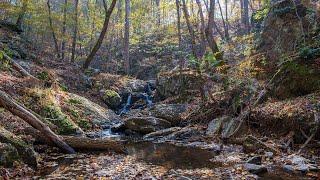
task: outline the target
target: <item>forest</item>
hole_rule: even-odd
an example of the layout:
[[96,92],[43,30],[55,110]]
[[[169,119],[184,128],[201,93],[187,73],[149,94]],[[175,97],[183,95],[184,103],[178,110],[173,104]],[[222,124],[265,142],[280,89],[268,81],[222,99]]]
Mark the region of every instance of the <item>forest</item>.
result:
[[179,180],[200,179],[320,179],[320,0],[0,0],[0,179],[145,179],[175,179]]

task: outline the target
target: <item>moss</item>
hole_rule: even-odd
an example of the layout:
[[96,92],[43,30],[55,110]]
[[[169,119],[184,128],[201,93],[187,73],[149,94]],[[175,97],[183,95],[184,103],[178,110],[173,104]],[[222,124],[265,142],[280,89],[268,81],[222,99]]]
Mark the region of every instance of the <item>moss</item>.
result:
[[104,94],[104,97],[108,98],[109,97],[113,97],[118,96],[118,93],[112,90],[106,90]]
[[106,90],[104,93],[103,98],[104,102],[109,106],[112,108],[115,108],[119,106],[121,102],[121,99],[120,95],[116,92],[112,90]]
[[91,128],[92,127],[90,123],[86,120],[84,119],[79,119],[81,120],[77,121],[77,123],[82,129],[86,129],[87,130]]
[[81,101],[77,99],[70,99],[69,98],[68,103],[74,105],[81,104]]
[[69,116],[67,116],[61,112],[60,108],[52,105],[47,105],[49,106],[44,107],[43,112],[45,117],[49,119],[49,121],[59,127],[59,134],[71,134],[76,133],[77,128],[76,128],[68,117]]
[[47,71],[43,71],[39,73],[37,73],[37,78],[44,81],[48,81],[49,79],[49,73]]
[[9,144],[4,144],[0,143],[0,166],[11,167],[12,167],[14,162],[20,159],[19,155],[16,149],[16,148]]

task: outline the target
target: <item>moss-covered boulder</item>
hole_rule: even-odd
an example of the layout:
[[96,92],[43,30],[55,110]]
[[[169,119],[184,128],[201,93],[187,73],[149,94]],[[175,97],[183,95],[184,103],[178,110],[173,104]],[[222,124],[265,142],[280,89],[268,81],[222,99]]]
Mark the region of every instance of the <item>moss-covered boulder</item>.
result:
[[9,144],[4,143],[0,143],[0,166],[8,167],[12,167],[14,162],[20,160],[19,155],[15,147]]
[[118,116],[111,110],[103,107],[95,103],[84,97],[74,94],[70,93],[66,93],[63,100],[64,101],[64,105],[62,106],[62,110],[67,114],[69,115],[72,120],[82,128],[85,130],[88,130],[94,128],[95,126],[99,126],[98,127],[102,125],[111,124],[111,122],[118,121],[120,120]]
[[[30,146],[23,141],[23,140],[16,136],[14,134],[0,126],[0,142],[3,143],[8,143],[15,147],[19,155],[23,161],[24,162],[32,167],[37,167],[37,155],[31,146]],[[12,157],[15,159],[16,159],[16,157]]]
[[117,108],[121,103],[121,99],[120,95],[116,92],[112,90],[105,90],[103,93],[102,98],[104,102],[108,105],[108,107],[116,109],[114,108]]
[[71,118],[66,114],[62,111],[61,106],[62,103],[61,100],[63,96],[63,92],[54,91],[54,90],[50,88],[46,89],[36,88],[32,88],[34,89],[27,89],[25,95],[24,100],[24,104],[29,108],[34,111],[41,116],[46,120],[57,126],[58,130],[57,130],[59,134],[65,134],[63,135],[73,134],[77,134],[82,133],[81,127],[80,129],[77,124],[73,122]]
[[195,71],[187,70],[182,70],[184,71],[180,71],[164,72],[159,74],[157,78],[157,85],[156,87],[158,95],[160,98],[165,99],[171,97],[178,97],[176,96],[180,97],[178,98],[180,102],[186,102],[193,98],[195,96],[199,96],[200,89],[203,87],[205,81],[204,77]]

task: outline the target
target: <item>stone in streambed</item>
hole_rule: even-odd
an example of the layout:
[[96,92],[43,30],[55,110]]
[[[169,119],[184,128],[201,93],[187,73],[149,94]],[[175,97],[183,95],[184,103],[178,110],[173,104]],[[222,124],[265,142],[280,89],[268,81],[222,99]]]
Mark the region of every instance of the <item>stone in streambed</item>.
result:
[[268,172],[268,171],[266,167],[262,165],[259,165],[247,163],[245,165],[244,163],[244,168],[248,171],[253,174],[262,174]]
[[174,125],[178,125],[181,122],[182,118],[182,113],[186,112],[187,108],[187,105],[183,104],[157,104],[150,109],[151,114],[155,117],[164,119],[170,122]]
[[261,165],[262,159],[262,157],[260,156],[256,156],[249,158],[247,161],[247,163],[259,165]]
[[171,125],[171,123],[163,119],[152,117],[129,117],[125,121],[124,120],[125,128],[142,134],[146,134],[157,131],[162,129],[169,128]]

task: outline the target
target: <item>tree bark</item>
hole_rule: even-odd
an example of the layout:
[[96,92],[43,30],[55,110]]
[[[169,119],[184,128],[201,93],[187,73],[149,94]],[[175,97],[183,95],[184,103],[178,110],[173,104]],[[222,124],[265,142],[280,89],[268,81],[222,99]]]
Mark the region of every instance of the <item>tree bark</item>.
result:
[[62,37],[61,52],[61,59],[64,60],[65,56],[65,51],[66,41],[66,37],[67,21],[66,23],[67,19],[67,8],[68,0],[65,0],[63,10],[63,22],[62,35],[63,39]]
[[200,28],[201,38],[201,52],[199,56],[202,58],[205,53],[206,49],[206,44],[205,29],[205,23],[204,16],[201,3],[200,0],[196,0],[196,2],[198,5],[200,16],[201,28],[200,26],[201,30]]
[[52,32],[51,31],[52,35],[52,36],[54,43],[57,57],[60,58],[60,54],[58,42],[53,26],[53,23],[51,15],[51,9],[50,0],[47,0],[48,13],[49,25]]
[[213,54],[214,54],[220,51],[219,50],[216,42],[214,38],[213,32],[213,28],[215,24],[214,20],[215,4],[215,0],[210,0],[210,8],[208,20],[208,25],[206,31],[207,40],[210,48],[211,48]]
[[22,26],[25,14],[27,10],[28,1],[26,0],[22,0],[22,5],[18,18],[16,22],[17,27],[22,30]]
[[194,57],[198,59],[198,56],[196,48],[196,44],[195,33],[189,18],[189,13],[187,8],[186,1],[184,0],[182,0],[183,10],[187,25],[189,33],[191,37],[191,46]]
[[126,74],[130,74],[130,69],[131,64],[130,60],[129,47],[130,29],[130,12],[131,14],[130,0],[125,0],[125,25],[124,44],[124,56],[125,70]]
[[72,45],[72,49],[71,62],[75,62],[76,47],[77,41],[78,25],[78,8],[79,0],[75,0],[74,18],[74,25]]
[[[118,140],[120,141],[109,139],[95,139],[84,137],[66,136],[62,136],[65,142],[71,146],[73,148],[79,150],[111,150],[117,152],[122,153],[126,151],[125,148],[124,141]],[[40,132],[33,128],[25,128],[23,132],[28,135],[30,135],[34,137],[38,143],[45,143],[51,145],[55,145],[45,139],[41,136]]]
[[43,136],[44,136],[51,142],[52,142],[58,147],[62,150],[68,153],[75,153],[75,151],[58,136],[45,124],[29,111],[22,106],[17,102],[6,94],[6,93],[0,90],[0,106],[1,106],[12,113],[12,114],[17,116],[24,120],[25,121],[33,127],[41,132]]
[[4,58],[8,60],[12,66],[13,68],[14,69],[19,72],[22,76],[27,77],[29,77],[33,79],[37,79],[28,72],[15,61],[6,54],[3,51],[2,53]]
[[97,52],[100,48],[102,44],[104,38],[108,29],[109,21],[114,8],[117,1],[118,0],[112,0],[112,2],[108,10],[105,4],[106,15],[105,13],[105,18],[102,30],[98,39],[96,43],[86,60],[83,66],[83,69],[87,69],[88,68],[90,64]]

